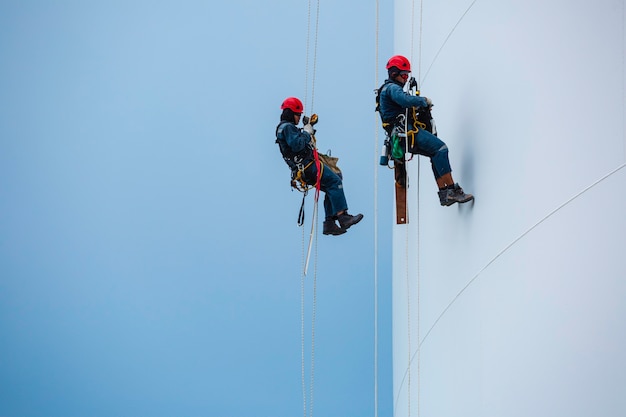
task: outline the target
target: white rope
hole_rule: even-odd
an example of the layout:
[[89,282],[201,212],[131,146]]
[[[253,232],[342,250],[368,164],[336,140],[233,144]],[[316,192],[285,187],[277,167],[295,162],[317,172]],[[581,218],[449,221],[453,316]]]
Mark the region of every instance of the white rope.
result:
[[[411,363],[412,353],[412,336],[411,315],[412,307],[411,302],[412,294],[410,282],[409,266],[410,262],[409,245],[409,231],[410,227],[407,219],[405,230],[406,234],[405,239],[405,252],[407,303],[407,348],[408,352],[407,371],[407,399],[408,417],[412,416],[412,367]],[[410,61],[414,63],[415,17],[415,0],[412,0],[411,7],[411,36]],[[409,206],[409,186],[408,163],[406,160],[406,155],[408,155],[408,142],[409,138],[407,134],[405,141],[405,151],[406,190],[407,197],[405,197],[407,218],[408,220]],[[421,19],[420,22],[420,50],[418,56],[418,74],[419,74],[421,63]],[[405,113],[405,132],[409,131],[408,121],[409,113],[408,108]],[[419,181],[420,159],[418,157],[418,194],[419,192]],[[420,380],[419,371],[419,363],[417,376],[418,390],[419,391]],[[418,393],[417,411],[419,416],[420,405]],[[419,329],[419,296],[418,299],[418,322],[417,324]],[[418,220],[419,218],[419,198],[418,200]],[[420,20],[421,18],[421,0],[420,2]],[[419,223],[417,223],[418,230],[419,232]]]
[[[626,167],[625,162],[578,193],[563,203],[545,216],[515,239],[498,253],[484,266],[480,269],[458,293],[443,310],[421,340],[420,337],[420,237],[419,233],[420,221],[419,215],[420,197],[419,180],[420,168],[418,159],[417,212],[417,276],[418,320],[417,328],[418,346],[415,354],[411,355],[405,375],[400,385],[401,387],[407,380],[407,387],[409,406],[409,417],[411,412],[410,404],[411,364],[416,358],[418,373],[418,417],[420,413],[420,365],[421,347],[437,324],[466,289],[475,282],[482,273],[487,269],[501,256],[541,224],[576,199],[600,183]],[[422,28],[423,0],[420,0],[420,24],[418,70],[418,90],[426,78],[442,50],[453,33],[467,14],[477,1],[473,1],[461,16],[444,41],[427,70],[422,80],[421,76]],[[622,2],[622,45],[624,46],[626,41],[626,6]],[[624,139],[624,158],[626,162],[626,111],[622,111],[622,116],[624,129],[623,133]],[[622,86],[622,107],[626,110],[626,79],[623,75]],[[622,67],[626,69],[626,47],[623,47]],[[410,351],[410,325],[409,327],[409,353]],[[410,49],[413,53],[413,42]],[[413,26],[412,28],[412,40],[413,38]]]
[[427,333],[421,343],[423,343],[436,325],[443,316],[467,288],[492,264],[502,255],[528,234],[556,213],[586,192],[622,169],[626,167],[626,163],[624,163],[618,167],[590,185],[563,203],[545,216],[515,239],[503,249],[482,268],[472,278],[459,292],[446,307],[435,321]]
[[417,242],[416,260],[417,278],[417,339],[418,343],[417,374],[417,411],[418,417],[420,416],[421,400],[420,396],[421,390],[420,357],[420,329],[421,315],[420,292],[420,231],[421,227],[420,218],[420,177],[421,165],[420,158],[418,158],[417,189],[417,216],[416,214],[417,219],[415,223],[417,226],[417,232],[416,236]]
[[[625,162],[590,185],[585,188],[550,212],[521,234],[499,252],[477,272],[449,303],[442,311],[426,333],[424,337],[419,343],[419,349],[424,344],[430,334],[441,319],[459,298],[479,277],[484,272],[504,254],[531,232],[559,211],[568,205],[588,191],[626,167],[626,162]],[[400,385],[401,387],[408,377],[408,373],[406,373]],[[399,399],[399,394],[395,401],[396,404]],[[416,356],[419,351],[418,349]]]
[[423,23],[422,25],[423,19],[423,0],[420,0],[420,20],[419,27],[418,60],[418,78],[417,76],[418,84],[418,90],[420,90],[421,84],[421,77],[422,55],[422,33]]
[[[313,417],[314,380],[315,366],[315,329],[317,296],[317,289],[318,237],[315,226],[317,222],[317,204],[315,204],[310,239],[314,239],[315,248],[314,255],[314,270],[312,288],[311,327],[310,366],[309,391],[309,416]],[[305,282],[307,265],[309,257],[308,254],[305,261],[304,257],[305,233],[303,228],[302,236],[303,256],[303,272],[301,278],[301,377],[303,400],[303,409],[304,417],[307,417],[306,369],[305,360],[305,335],[306,287]],[[309,255],[312,246],[310,241],[309,246]]]
[[315,239],[315,264],[313,280],[313,295],[312,306],[311,329],[311,358],[310,381],[310,417],[313,417],[314,391],[315,362],[315,328],[316,316],[317,294],[317,264],[318,252],[317,248],[318,240],[318,235],[316,232]]
[[314,107],[315,89],[317,58],[318,33],[319,23],[319,15],[320,9],[319,4],[319,0],[317,0],[316,16],[315,35],[314,50],[313,67],[313,71],[311,91],[311,104],[309,114],[313,114]]
[[[304,417],[306,417],[307,412],[306,395],[305,368],[305,275],[306,274],[302,273],[301,278],[301,380],[303,400],[303,409]],[[304,226],[302,229],[302,267],[301,271],[304,271],[305,259],[305,253],[304,249],[305,245],[305,237]]]
[[[315,364],[315,331],[316,311],[317,297],[316,293],[317,281],[317,263],[318,249],[317,251],[318,236],[315,232],[315,263],[312,288],[313,293],[312,297],[311,328],[310,366],[309,397],[309,407],[310,409],[309,416],[313,417],[314,378]],[[306,372],[305,357],[305,335],[306,287],[305,283],[306,273],[306,269],[303,267],[303,273],[301,277],[301,379],[303,399],[303,409],[304,417],[307,417]],[[305,239],[304,227],[303,229],[302,239],[303,251],[303,258],[305,253],[304,249]],[[314,213],[313,219],[314,225],[317,221],[317,217]],[[302,263],[305,264],[304,258]]]
[[[416,209],[417,213],[417,220],[415,223],[417,227],[416,239],[417,239],[416,263],[417,279],[417,339],[418,343],[417,352],[417,414],[420,417],[421,413],[421,361],[420,329],[421,315],[420,292],[420,232],[421,228],[420,217],[420,184],[421,162],[421,158],[418,158],[417,169],[417,205]],[[421,84],[420,80],[421,74],[422,59],[423,9],[423,0],[420,0],[420,19],[419,26],[418,59],[418,84],[417,88],[420,92]],[[409,367],[411,366],[409,362]]]
[[415,23],[414,25],[415,20],[414,18],[415,2],[416,1],[412,0],[411,5],[411,35],[410,56],[410,62],[414,62],[413,58],[414,44],[414,29]]
[[[312,221],[309,243],[306,257],[303,261],[301,291],[301,362],[301,372],[303,403],[303,416],[307,417],[306,367],[305,361],[305,278],[307,273],[313,240],[315,240],[315,255],[312,294],[310,366],[309,391],[309,417],[313,417],[314,393],[315,349],[315,332],[317,271],[318,258],[317,237],[318,205],[317,192],[314,203]],[[304,106],[307,107],[307,101],[309,85],[309,49],[311,33],[311,0],[308,3],[306,49]],[[311,102],[308,108],[309,114],[313,114],[315,81],[316,76],[317,46],[319,22],[319,0],[317,0],[317,7],[315,29],[315,37],[313,59],[313,72],[311,86]],[[304,259],[305,245],[304,228],[303,227],[302,250]]]
[[309,61],[310,39],[310,35],[311,13],[311,0],[308,1],[307,20],[307,31],[305,51],[305,79],[303,103],[307,107],[307,103],[309,84],[308,80],[309,70]]
[[[411,341],[411,300],[410,279],[408,263],[409,255],[408,233],[409,228],[408,221],[405,227],[405,256],[406,268],[405,272],[406,278],[407,304],[407,335],[408,333],[407,342],[408,358],[407,365],[408,373],[407,396],[408,417],[411,417],[411,348],[412,350]],[[407,176],[407,183],[408,181],[408,174]]]
[[[307,275],[310,258],[314,239],[317,235],[317,228],[316,228],[318,217],[318,194],[316,189],[314,200],[312,220],[310,233],[308,247],[306,255],[306,259],[304,264],[304,268],[303,273],[305,277]],[[317,247],[316,249],[316,257],[317,255]]]
[[424,79],[420,82],[420,86],[424,82],[431,69],[438,57],[444,47],[449,39],[463,19],[476,2],[478,0],[474,0],[465,11],[461,17],[459,19],[446,38],[442,44],[440,48],[434,57],[429,67],[424,76]]
[[408,417],[411,417],[411,339],[411,293],[409,267],[409,222],[408,218],[409,210],[409,205],[408,190],[409,186],[408,163],[406,157],[408,154],[408,142],[409,138],[407,132],[409,131],[408,126],[408,109],[406,109],[404,122],[405,141],[404,163],[405,177],[405,228],[405,274],[407,301],[407,341],[408,359],[407,363],[408,371],[407,397]]
[[[412,362],[413,354],[412,350],[411,301],[412,295],[409,270],[410,259],[409,246],[409,231],[410,227],[407,219],[405,230],[406,234],[405,239],[405,266],[407,301],[407,353],[408,357],[406,373],[405,376],[407,380],[407,399],[408,417],[412,416]],[[417,219],[416,223],[417,229],[417,254],[416,258],[417,274],[417,337],[418,341],[417,382],[417,415],[420,416],[420,391],[421,387],[419,354],[420,322],[420,286],[419,263],[419,243],[420,215],[419,211],[420,173],[421,169],[420,158],[417,158]],[[421,73],[422,39],[422,27],[423,1],[420,0],[420,12],[419,31],[418,54],[417,64],[418,70],[418,83],[417,90],[420,90],[419,80]],[[415,34],[415,0],[412,0],[411,21],[411,46],[410,50],[411,62],[415,62],[413,58]],[[405,208],[408,220],[409,205],[408,191],[409,185],[408,165],[406,159],[406,155],[408,155],[408,144],[409,136],[405,137],[405,161],[407,198],[405,200]],[[409,131],[408,124],[409,110],[405,110],[405,132]],[[409,94],[412,90],[409,87]]]
[[307,103],[309,87],[309,82],[308,78],[309,68],[310,41],[311,21],[311,6],[312,0],[308,0],[307,28],[306,51],[305,89],[304,100],[305,108],[308,108],[308,113],[313,115],[314,106],[315,84],[316,77],[317,57],[318,34],[319,22],[319,15],[320,9],[319,0],[317,0],[314,40],[313,53],[313,71],[311,83],[311,99],[310,106],[307,107]]
[[626,162],[626,114],[625,116],[626,108],[626,27],[625,29],[626,21],[626,2],[622,2],[622,68],[622,108],[623,106],[622,115],[622,122],[624,145],[624,159]]
[[[379,147],[379,139],[378,116],[375,112],[374,117],[374,197],[374,327],[374,417],[378,417],[378,318],[378,225],[378,172],[379,168],[377,154]],[[378,88],[379,80],[379,74],[378,70],[379,62],[379,0],[376,0],[375,44],[375,88]]]

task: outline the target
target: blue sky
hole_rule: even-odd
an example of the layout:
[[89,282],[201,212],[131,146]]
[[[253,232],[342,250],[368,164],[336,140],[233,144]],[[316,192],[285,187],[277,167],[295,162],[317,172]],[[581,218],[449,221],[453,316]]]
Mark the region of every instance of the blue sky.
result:
[[[301,369],[301,279],[304,231],[295,224],[302,195],[289,189],[289,173],[273,141],[281,102],[286,96],[312,97],[305,83],[307,2],[233,0],[219,4],[204,1],[36,1],[0,3],[0,319],[0,416],[281,416],[302,414]],[[331,148],[344,172],[346,194],[351,211],[365,214],[363,222],[341,237],[319,236],[306,283],[307,307],[311,301],[313,276],[317,283],[314,414],[329,416],[374,414],[374,240],[377,116],[373,111],[373,90],[376,85],[375,29],[376,4],[351,2],[321,5],[313,112],[319,113],[318,142],[321,152]],[[381,168],[378,193],[379,261],[380,414],[391,415],[390,244],[392,217],[391,173]],[[391,4],[383,4],[380,13],[380,61],[392,54]],[[307,197],[306,235],[310,224],[312,196]],[[310,332],[310,315],[306,311],[307,340]]]

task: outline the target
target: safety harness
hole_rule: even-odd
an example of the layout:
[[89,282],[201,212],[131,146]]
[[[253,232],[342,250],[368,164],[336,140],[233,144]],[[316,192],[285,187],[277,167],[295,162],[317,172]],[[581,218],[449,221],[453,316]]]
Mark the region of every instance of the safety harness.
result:
[[301,151],[295,152],[291,150],[282,136],[282,132],[286,124],[291,123],[286,121],[281,121],[276,130],[276,142],[279,146],[282,157],[289,167],[291,171],[291,184],[292,188],[305,193],[309,190],[317,185],[321,176],[320,168],[315,183],[311,184],[306,179],[305,171],[314,164],[319,165],[319,156],[315,144],[315,138],[312,134],[312,143],[307,144]]
[[[318,153],[316,146],[316,140],[313,133],[311,143],[307,144],[304,149],[298,152],[293,152],[289,147],[283,137],[282,132],[287,121],[281,121],[277,127],[276,132],[276,142],[279,146],[280,152],[291,171],[291,178],[290,183],[292,188],[303,193],[303,197],[298,217],[298,225],[302,226],[304,222],[304,208],[305,198],[309,190],[315,188],[315,200],[318,200],[321,187],[321,178],[324,168],[324,163],[321,162],[321,154]],[[316,178],[313,184],[307,181],[306,172],[313,164],[316,168]],[[310,121],[314,124],[317,120],[317,116],[315,115],[315,119]],[[305,116],[305,124],[310,122]]]
[[[376,110],[381,118],[382,126],[386,133],[386,138],[384,142],[383,154],[380,160],[380,165],[386,166],[394,168],[389,166],[389,162],[392,158],[394,165],[404,162],[405,149],[412,153],[417,148],[416,139],[419,129],[424,129],[432,132],[431,113],[429,108],[419,108],[413,107],[409,108],[407,113],[402,113],[390,120],[385,120],[380,109],[380,99],[381,95],[388,85],[394,82],[387,79],[384,84],[375,91]],[[410,84],[412,87],[415,80],[412,78]],[[415,94],[419,96],[419,91],[415,90]],[[407,131],[408,126],[412,126],[412,129]],[[408,143],[403,142],[408,139]]]

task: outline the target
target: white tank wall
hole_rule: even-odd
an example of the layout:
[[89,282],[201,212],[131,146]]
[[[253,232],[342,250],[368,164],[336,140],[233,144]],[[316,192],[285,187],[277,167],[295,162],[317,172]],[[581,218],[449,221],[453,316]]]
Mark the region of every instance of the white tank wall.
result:
[[[439,135],[449,146],[454,178],[477,198],[474,204],[440,208],[428,159],[422,158],[409,162],[409,226],[394,225],[393,290],[394,416],[495,416],[626,416],[626,169],[624,0],[533,0],[522,2],[494,0],[424,2],[420,64],[420,1],[395,0],[395,52],[411,57],[415,76],[422,75],[422,95],[432,98]],[[446,38],[469,7],[468,11],[446,43]],[[411,27],[411,10],[415,12],[415,26]]]

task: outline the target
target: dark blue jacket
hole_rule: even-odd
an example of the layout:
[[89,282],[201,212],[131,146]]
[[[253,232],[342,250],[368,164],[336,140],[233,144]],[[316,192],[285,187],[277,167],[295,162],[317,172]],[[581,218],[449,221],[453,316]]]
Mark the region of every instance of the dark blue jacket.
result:
[[379,97],[380,114],[384,122],[393,123],[398,115],[404,113],[407,108],[416,107],[427,107],[428,105],[426,100],[424,97],[411,95],[403,90],[403,85],[395,80],[387,79],[381,89]]
[[311,145],[311,136],[306,132],[299,128],[293,123],[285,121],[281,121],[277,127],[276,132],[276,143],[278,143],[281,153],[289,166],[294,170],[295,164],[307,161],[313,160],[313,149]]

